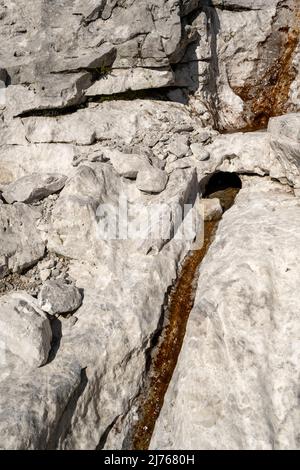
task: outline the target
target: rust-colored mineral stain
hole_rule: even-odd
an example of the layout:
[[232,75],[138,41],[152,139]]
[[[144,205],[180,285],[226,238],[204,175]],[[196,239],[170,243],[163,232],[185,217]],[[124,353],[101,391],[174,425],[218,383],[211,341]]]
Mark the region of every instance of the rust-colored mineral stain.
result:
[[296,10],[295,19],[295,24],[289,27],[284,31],[281,31],[282,38],[281,40],[280,55],[265,71],[258,79],[258,83],[247,83],[242,87],[237,87],[233,88],[236,94],[240,96],[246,105],[245,119],[247,122],[246,126],[238,130],[247,132],[266,128],[270,118],[284,114],[288,111],[287,104],[292,83],[296,77],[297,71],[293,64],[293,56],[299,41],[300,27],[300,15],[299,10]]
[[[146,450],[148,449],[156,421],[158,417],[164,401],[164,397],[173,374],[182,345],[186,330],[188,318],[194,304],[195,292],[195,283],[197,280],[197,271],[199,266],[207,252],[216,231],[219,221],[210,221],[205,223],[204,232],[204,242],[201,249],[193,251],[186,259],[183,265],[180,275],[170,299],[168,311],[168,322],[164,329],[150,368],[150,380],[149,385],[143,395],[140,406],[139,416],[139,420],[133,432],[132,444],[133,450]],[[216,192],[212,197],[219,197],[225,210],[231,206],[239,189],[235,188],[229,188],[225,190]]]

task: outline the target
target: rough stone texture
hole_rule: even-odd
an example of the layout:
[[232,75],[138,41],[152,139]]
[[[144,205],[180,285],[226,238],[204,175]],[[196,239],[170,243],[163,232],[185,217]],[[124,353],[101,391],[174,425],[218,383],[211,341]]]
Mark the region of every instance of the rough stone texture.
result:
[[189,319],[185,341],[159,418],[157,422],[151,445],[151,449],[275,449],[298,448],[299,424],[299,410],[297,377],[299,373],[299,343],[300,339],[297,285],[299,281],[298,265],[300,258],[299,241],[300,201],[278,184],[257,180],[241,191],[233,208],[228,211],[221,222],[215,239],[200,269],[195,305]]
[[[145,253],[159,251],[172,237],[173,224],[177,221],[167,216],[176,206],[182,207],[190,198],[192,204],[195,198],[196,175],[194,170],[179,173],[174,172],[165,191],[151,199],[138,190],[135,183],[127,179],[120,180],[113,168],[105,164],[90,165],[92,166],[81,165],[74,176],[65,187],[60,196],[52,213],[52,217],[47,229],[48,248],[64,256],[95,262],[95,260],[103,261],[111,256],[111,251],[124,250]],[[120,232],[115,228],[122,227],[122,218],[118,225],[115,216],[126,201],[129,221],[128,229],[124,228],[125,232]],[[155,214],[160,203],[162,207],[162,211],[166,211],[166,226],[162,234],[157,231],[156,224],[159,213]],[[148,223],[148,217],[152,209],[154,218]],[[109,225],[109,231],[105,232],[106,223]]]
[[281,172],[273,170],[272,175],[273,176],[279,179],[286,180],[298,190],[300,189],[300,114],[290,114],[274,118],[269,121],[268,131],[271,136],[271,154],[280,164]]
[[[64,108],[83,103],[87,96],[114,94],[130,90],[152,89],[175,86],[194,93],[191,103],[192,108],[201,116],[204,122],[215,122],[221,128],[232,128],[266,124],[266,120],[270,115],[299,110],[297,63],[298,59],[297,36],[299,32],[299,19],[296,0],[240,1],[228,1],[195,0],[185,1],[168,0],[162,5],[160,0],[127,0],[120,5],[115,1],[88,2],[65,0],[59,5],[59,13],[49,0],[38,0],[33,7],[22,1],[15,4],[7,0],[2,0],[1,28],[2,86],[6,86],[5,100],[13,115],[54,108]],[[263,100],[257,102],[255,97],[263,94]]]
[[191,145],[191,149],[193,154],[198,160],[203,161],[209,159],[210,155],[209,151],[206,150],[202,145],[198,143],[195,143]]
[[98,81],[87,90],[86,94],[87,96],[108,95],[112,95],[118,93],[123,93],[129,91],[153,89],[170,86],[174,84],[174,76],[172,71],[168,69],[156,69],[158,70],[141,68],[136,68],[134,69],[115,69],[101,80]]
[[45,282],[42,287],[39,293],[38,298],[39,304],[42,310],[46,312],[51,315],[73,312],[81,306],[82,302],[82,296],[79,290],[72,284],[68,284],[63,280],[51,280]]
[[39,260],[44,255],[45,245],[37,229],[37,221],[39,217],[39,213],[35,210],[21,203],[17,203],[12,206],[2,204],[0,207],[0,279],[11,272],[21,271],[29,267]]
[[41,175],[35,172],[34,174],[21,178],[5,187],[2,194],[5,200],[9,203],[18,202],[31,203],[43,199],[51,194],[58,192],[62,189],[68,177],[57,174],[49,174]]
[[297,48],[300,24],[299,7],[294,0],[281,1],[277,0],[261,1],[234,1],[226,2],[208,0],[199,5],[198,15],[194,15],[191,25],[196,31],[200,40],[189,45],[181,62],[175,68],[175,79],[178,86],[186,87],[194,92],[191,104],[195,112],[202,116],[203,121],[213,119],[215,125],[221,129],[254,128],[266,127],[269,116],[284,114],[287,110],[299,111],[299,98],[297,90],[298,77],[297,72],[298,55]]
[[[1,383],[0,408],[6,413],[0,421],[1,445],[7,448],[74,448],[91,449],[96,447],[107,429],[119,415],[127,413],[131,400],[136,394],[143,378],[145,363],[145,351],[160,321],[161,309],[165,301],[165,293],[175,277],[178,263],[186,251],[187,241],[173,240],[166,244],[157,256],[138,255],[135,249],[126,250],[126,257],[120,256],[124,251],[124,244],[119,241],[119,248],[110,245],[104,254],[103,249],[91,258],[96,265],[84,262],[90,247],[90,239],[76,235],[76,241],[86,248],[80,253],[76,249],[76,257],[82,258],[72,263],[71,274],[77,281],[77,286],[83,289],[85,294],[83,304],[76,313],[78,320],[74,326],[62,325],[63,333],[56,357],[37,377],[32,388],[33,379],[30,373],[18,374],[18,364],[11,367],[9,377]],[[166,195],[167,199],[188,199],[194,186],[185,175],[178,175]],[[7,394],[13,383],[22,394],[22,433],[17,433],[18,422],[14,411],[16,403],[15,397]],[[31,411],[35,402],[36,426],[31,425]],[[120,393],[120,382],[115,378],[122,375],[122,393]],[[48,399],[35,401],[38,394]],[[70,213],[65,205],[65,215]],[[179,187],[178,176],[181,182],[181,193]],[[72,397],[76,397],[76,407]]]
[[12,146],[8,145],[0,146],[0,185],[5,185],[13,182],[19,178],[32,174],[33,170],[39,173],[51,173],[55,172],[69,175],[73,172],[72,163],[77,154],[75,146],[64,144],[38,144],[36,145],[20,145]]
[[52,335],[50,323],[46,315],[38,306],[36,300],[25,292],[18,292],[9,294],[0,298],[0,340],[9,351],[18,356],[31,367],[38,367],[42,365],[47,361],[50,350]]
[[163,191],[166,187],[168,180],[168,175],[165,171],[155,168],[150,168],[152,169],[139,171],[137,178],[136,184],[139,190],[148,193],[159,193]]
[[147,157],[141,155],[135,154],[125,154],[118,151],[114,151],[116,152],[111,152],[110,156],[110,160],[116,172],[121,176],[131,179],[136,179],[139,172],[146,169],[150,168],[150,163]]
[[269,173],[276,163],[270,154],[270,135],[266,132],[253,132],[249,133],[236,133],[221,135],[217,136],[212,144],[205,146],[206,151],[210,153],[210,158],[207,163],[204,161],[200,164],[209,168],[214,167],[221,171],[226,171],[242,173],[254,173],[262,176]]
[[[173,212],[190,203],[190,216],[198,213],[196,202],[209,176],[218,170],[275,178],[299,192],[298,120],[299,104],[299,59],[297,3],[292,0],[150,0],[50,0],[20,1],[0,0],[0,278],[0,295],[24,288],[33,295],[38,295],[43,279],[70,281],[85,292],[83,302],[73,318],[52,318],[53,344],[48,363],[34,372],[19,357],[4,348],[0,358],[0,448],[37,449],[103,448],[107,441],[114,449],[122,447],[131,428],[127,416],[145,380],[151,342],[160,329],[168,294],[177,277],[180,264],[190,249],[192,238],[180,239],[189,218],[179,225]],[[231,250],[238,250],[239,260],[246,256],[250,267],[256,263],[256,251],[251,248],[257,237],[255,228],[251,239],[248,225],[256,212],[257,226],[268,233],[258,249],[260,269],[256,268],[254,287],[266,286],[266,303],[271,295],[275,314],[280,311],[276,299],[295,299],[297,273],[287,287],[273,251],[283,244],[281,264],[287,263],[295,250],[293,269],[296,273],[297,246],[293,200],[291,195],[261,188],[262,194],[229,212],[221,226],[222,246],[214,256],[208,256],[204,269],[215,273],[205,294],[217,296],[216,306],[211,307],[211,317],[224,302],[218,286],[235,278],[237,270],[228,271],[226,261],[227,239],[245,235],[244,247],[236,242]],[[18,179],[40,174],[42,179],[55,172],[69,177],[60,194],[50,195],[27,206],[17,203],[8,207],[3,197],[9,185],[19,185]],[[272,410],[274,399],[267,391],[253,427],[238,427],[239,439],[251,447],[266,445],[267,418],[277,426]],[[128,201],[130,239],[125,239],[122,226],[117,237],[102,237],[101,222],[113,225],[123,197]],[[276,340],[283,352],[293,338],[290,331],[278,333],[264,327],[257,332],[258,342],[262,331],[270,343],[269,364],[276,360]],[[278,447],[293,447],[295,442],[291,414],[282,425],[284,437],[278,437]],[[218,442],[228,446],[235,444],[236,416],[226,412],[230,424]],[[282,387],[287,389],[282,410],[294,409],[294,397],[285,372]],[[289,311],[282,309],[278,325],[296,331],[296,324],[285,318]],[[242,290],[251,291],[252,285],[241,266],[238,272]],[[235,319],[229,343],[246,328]],[[154,231],[164,216],[166,220],[166,235]],[[224,380],[222,403],[232,381],[230,373]],[[253,387],[260,391],[261,383],[271,383],[269,371]],[[185,432],[186,440],[199,435],[192,425]],[[271,274],[265,274],[263,262],[271,256],[275,266],[266,265]],[[261,347],[254,356],[253,363],[268,364],[260,358]],[[231,213],[241,225],[229,224]],[[155,211],[150,225],[146,212]],[[207,353],[206,364],[209,373],[210,357]],[[271,120],[267,129],[268,117],[282,116]],[[161,442],[169,440],[167,430]],[[235,131],[227,134],[218,134],[224,130]],[[205,403],[210,422],[210,407]]]
[[[143,1],[126,1],[119,5],[117,1],[99,2],[88,2],[65,0],[60,4],[59,9],[47,0],[38,0],[33,6],[23,3],[13,4],[7,0],[3,0],[1,20],[1,42],[10,46],[1,48],[3,68],[11,78],[11,85],[16,87],[13,94],[11,88],[9,100],[14,98],[22,100],[18,107],[17,113],[35,110],[70,106],[82,102],[85,90],[94,82],[102,78],[111,67],[130,70],[133,66],[143,68],[156,76],[154,86],[166,86],[166,76],[156,74],[156,70],[179,60],[188,42],[193,39],[188,31],[182,30],[179,2],[172,0],[167,0],[162,6],[159,0]],[[142,71],[135,82],[146,81]]]
[[177,136],[175,135],[168,146],[168,152],[175,156],[177,158],[182,158],[188,155],[189,150],[188,139],[189,141],[188,136],[184,135],[181,135]]

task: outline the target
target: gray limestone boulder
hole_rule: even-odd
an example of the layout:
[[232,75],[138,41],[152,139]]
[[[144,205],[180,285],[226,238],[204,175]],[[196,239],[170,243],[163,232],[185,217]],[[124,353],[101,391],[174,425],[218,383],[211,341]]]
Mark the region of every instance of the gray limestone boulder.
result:
[[10,352],[18,356],[27,364],[31,367],[39,367],[47,361],[51,345],[52,333],[50,323],[45,313],[40,309],[36,300],[25,292],[18,292],[5,295],[0,298],[0,340]]
[[136,179],[139,172],[143,170],[151,169],[150,163],[147,157],[142,155],[134,154],[126,154],[118,151],[110,152],[110,160],[114,168],[119,175],[131,179]]
[[82,303],[82,296],[80,292],[74,284],[67,283],[64,279],[58,279],[56,280],[49,280],[44,283],[39,293],[38,298],[39,304],[41,309],[51,315],[73,312],[79,308]]
[[151,167],[150,169],[144,170],[139,171],[136,181],[137,188],[141,191],[147,193],[161,193],[166,187],[169,178],[168,173],[164,171],[157,168]]

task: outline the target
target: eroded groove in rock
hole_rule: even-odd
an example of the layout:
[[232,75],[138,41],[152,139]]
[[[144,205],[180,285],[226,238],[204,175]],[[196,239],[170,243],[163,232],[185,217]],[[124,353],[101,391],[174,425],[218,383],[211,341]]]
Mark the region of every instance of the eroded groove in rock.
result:
[[[157,345],[152,351],[147,383],[139,401],[139,420],[133,431],[131,439],[133,450],[144,450],[148,449],[155,424],[163,404],[165,395],[172,377],[184,339],[188,318],[194,304],[195,294],[195,286],[198,280],[198,273],[199,267],[206,254],[213,239],[218,226],[219,220],[207,220],[204,224],[204,238],[202,247],[191,252],[184,262],[174,289],[171,293],[167,310],[165,324]],[[226,176],[216,173],[207,184],[206,197],[219,199],[224,210],[228,210],[233,204],[240,185],[235,183],[233,187],[226,187]],[[230,176],[228,181],[235,181]]]

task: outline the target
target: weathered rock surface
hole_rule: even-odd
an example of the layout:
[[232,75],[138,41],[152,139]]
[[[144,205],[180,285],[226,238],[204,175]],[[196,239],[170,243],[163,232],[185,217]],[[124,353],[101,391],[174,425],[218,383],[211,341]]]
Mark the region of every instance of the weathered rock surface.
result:
[[[56,14],[54,7],[48,0],[39,0],[34,9],[23,2],[16,5],[3,0],[1,20],[1,41],[10,46],[1,48],[3,84],[7,87],[4,99],[13,115],[54,108],[64,108],[83,103],[87,96],[114,94],[130,90],[152,89],[176,86],[194,94],[191,100],[192,107],[202,118],[204,122],[215,122],[221,128],[229,129],[248,126],[265,126],[270,116],[299,110],[299,96],[297,91],[299,80],[297,72],[299,21],[295,0],[259,2],[238,0],[229,2],[192,0],[188,2],[169,0],[162,5],[159,0],[143,1],[110,2],[88,3],[65,0],[60,6],[60,14]],[[264,99],[257,99],[260,94]]]
[[86,92],[86,96],[109,95],[131,91],[153,89],[170,86],[174,84],[174,75],[171,69],[149,69],[140,67],[133,69],[115,69],[110,73],[109,73],[100,80],[93,84]]
[[286,180],[298,190],[300,189],[300,150],[299,146],[300,140],[300,114],[290,114],[278,117],[269,121],[268,131],[271,137],[271,154],[280,164],[281,172],[275,169],[272,172],[272,176],[276,177],[279,179]]
[[42,365],[47,361],[50,350],[52,335],[50,323],[45,313],[39,308],[36,300],[25,292],[18,292],[9,294],[0,298],[0,340],[9,351],[18,356],[31,367],[38,367]]
[[68,177],[57,174],[46,174],[42,175],[35,172],[34,174],[21,178],[14,182],[6,186],[2,194],[5,200],[9,203],[19,202],[28,203],[35,202],[61,190],[63,187]]
[[67,284],[64,280],[54,280],[46,281],[43,285],[39,293],[38,298],[39,304],[41,309],[51,315],[73,312],[81,306],[82,302],[82,296],[79,290],[72,284]]
[[164,171],[157,168],[153,168],[144,170],[138,172],[136,183],[138,189],[144,192],[149,193],[159,193],[163,191],[166,187],[168,180],[168,174]]
[[216,237],[201,267],[194,308],[189,319],[185,341],[159,418],[157,422],[151,445],[152,449],[273,449],[298,448],[299,423],[297,418],[299,411],[297,377],[299,373],[299,343],[300,339],[297,285],[299,281],[298,265],[300,258],[298,227],[300,222],[300,201],[278,184],[258,180],[241,190],[234,207],[225,214],[219,226]]
[[[98,163],[97,164],[81,165],[62,191],[53,211],[47,235],[49,249],[64,256],[79,259],[83,259],[93,263],[97,260],[103,261],[111,256],[111,249],[117,253],[118,249],[143,253],[160,250],[166,243],[172,239],[172,234],[176,226],[176,217],[171,217],[172,212],[179,208],[189,201],[193,204],[196,196],[196,175],[193,169],[178,173],[174,172],[168,182],[167,188],[160,194],[149,200],[149,195],[144,195],[136,188],[136,183],[126,179],[120,180],[118,175],[110,165]],[[165,217],[165,224],[162,228],[156,224],[159,217]],[[123,210],[122,217],[118,220],[118,213]],[[121,218],[128,213],[128,221]],[[162,214],[157,211],[160,203]]]
[[[178,241],[166,245],[158,256],[145,256],[127,252],[125,260],[120,254],[125,250],[121,244],[118,251],[112,250],[109,258],[99,257],[99,262],[94,267],[81,261],[72,262],[71,276],[76,279],[78,287],[83,288],[85,293],[83,304],[77,312],[78,321],[72,328],[62,324],[63,333],[58,351],[54,360],[42,370],[34,382],[34,390],[31,386],[33,378],[29,373],[23,374],[22,379],[17,373],[16,365],[8,378],[1,384],[0,409],[7,410],[0,422],[0,431],[2,438],[2,446],[12,448],[74,448],[91,449],[97,447],[101,437],[118,416],[127,413],[129,406],[128,397],[135,396],[142,380],[145,363],[145,350],[160,320],[161,309],[164,302],[166,289],[176,276],[177,261],[185,252],[185,243]],[[16,437],[18,423],[15,412],[10,413],[6,412],[15,409],[16,401],[14,396],[9,397],[7,393],[13,383],[22,393],[22,408],[23,432]],[[33,402],[35,406],[36,426],[31,425],[31,411]],[[122,385],[124,392],[120,395],[120,385],[115,378],[120,373],[122,377]],[[41,396],[47,396],[47,400],[36,400],[37,393]],[[83,239],[87,250],[90,241]],[[73,394],[78,397],[74,408]],[[52,413],[46,413],[51,403]],[[11,380],[17,374],[17,379]]]
[[44,254],[45,246],[40,234],[37,230],[37,222],[40,214],[35,210],[21,203],[17,203],[12,206],[1,204],[0,209],[0,279],[11,272],[21,271],[29,267],[39,260]]
[[203,147],[202,145],[198,143],[195,143],[191,145],[191,149],[193,154],[195,157],[196,158],[201,161],[204,161],[209,159],[210,155],[209,151],[204,148]]
[[126,154],[116,151],[115,152],[111,152],[110,156],[110,160],[116,172],[121,176],[131,179],[136,179],[139,172],[146,169],[150,168],[150,163],[147,157],[142,155],[136,154]]
[[20,178],[31,174],[35,172],[42,174],[55,172],[70,175],[73,170],[72,163],[77,154],[75,146],[64,144],[46,144],[28,145],[8,145],[0,146],[0,186],[11,183]]
[[269,174],[271,170],[276,164],[274,157],[270,153],[270,133],[258,131],[259,132],[243,133],[221,134],[215,138],[213,142],[205,147],[205,151],[210,154],[210,160],[201,162],[203,168],[216,168],[221,171],[225,171],[241,173],[253,173],[261,175]]
[[[178,275],[180,264],[190,249],[198,225],[188,223],[199,211],[198,199],[209,176],[218,170],[274,178],[299,193],[298,114],[300,110],[299,79],[299,17],[295,0],[121,0],[46,0],[24,1],[0,0],[0,279],[0,295],[22,288],[37,296],[42,282],[63,279],[84,290],[83,303],[72,317],[52,318],[53,338],[49,363],[36,370],[0,343],[0,447],[16,449],[81,449],[125,446],[132,426],[132,403],[144,384],[152,341],[160,329],[169,292]],[[206,368],[203,373],[198,352],[192,352],[197,378],[200,373],[201,398],[197,394],[199,383],[190,389],[195,401],[182,419],[179,404],[171,440],[168,426],[160,433],[162,445],[187,447],[216,442],[226,448],[235,447],[296,447],[297,410],[291,376],[297,374],[297,355],[293,349],[289,366],[285,360],[296,337],[297,247],[296,239],[297,199],[273,186],[269,188],[257,185],[258,193],[242,191],[237,204],[220,224],[220,244],[217,239],[202,267],[207,274],[204,309],[211,319],[217,318],[227,301],[232,310],[208,330],[213,340],[201,343]],[[36,188],[53,172],[69,178],[59,195],[43,191],[44,199],[36,201]],[[249,301],[248,310],[259,309],[261,326],[249,329],[239,310]],[[235,382],[235,374],[241,361],[238,348],[249,340],[252,360]],[[224,334],[232,363],[222,351],[215,360],[214,353]],[[199,408],[205,407],[204,432],[197,433]],[[23,200],[33,207],[18,203],[9,206],[4,201],[10,187],[14,191],[10,202]],[[249,404],[259,407],[254,418],[241,391],[249,389]],[[285,281],[284,265],[291,264],[294,277]],[[190,206],[183,222],[176,220],[186,204]],[[173,415],[169,408],[160,418],[172,423]],[[41,175],[38,184],[30,179],[33,173]],[[123,213],[128,211],[128,224],[120,217]],[[232,292],[236,282],[242,294]],[[213,206],[208,217],[221,209]],[[276,391],[270,390],[276,374]],[[181,238],[187,225],[189,237]],[[228,248],[227,235],[234,241]],[[217,370],[215,383],[210,373]],[[232,382],[237,385],[229,397]],[[221,423],[223,407],[226,424]],[[195,308],[202,303],[199,294]]]

